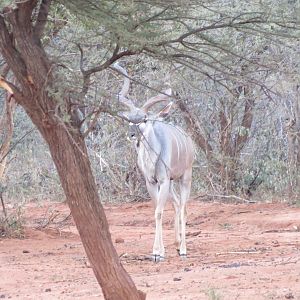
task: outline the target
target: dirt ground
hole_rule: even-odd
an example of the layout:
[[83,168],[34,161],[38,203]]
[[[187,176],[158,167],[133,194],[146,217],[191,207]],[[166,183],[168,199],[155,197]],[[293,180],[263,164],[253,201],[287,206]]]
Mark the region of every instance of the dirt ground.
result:
[[[245,204],[241,205],[190,201],[188,207],[187,239],[188,259],[182,260],[178,257],[174,247],[173,212],[172,206],[168,203],[164,216],[164,238],[167,258],[162,263],[154,263],[148,259],[151,252],[154,235],[153,209],[151,202],[104,206],[109,221],[112,237],[123,264],[139,288],[147,293],[147,299],[160,300],[197,299],[300,299],[300,208],[278,203],[268,204]],[[30,203],[26,205],[24,215],[26,220],[25,239],[0,239],[0,299],[104,299],[87,260],[79,237],[66,205],[62,203],[41,203]]]

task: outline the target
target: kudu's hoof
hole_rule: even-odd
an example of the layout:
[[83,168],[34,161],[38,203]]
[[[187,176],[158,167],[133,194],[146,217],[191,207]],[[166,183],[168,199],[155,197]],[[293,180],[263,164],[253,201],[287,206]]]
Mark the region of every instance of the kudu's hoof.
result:
[[179,249],[177,249],[178,254],[182,260],[183,260],[187,259],[187,254],[183,254],[185,253],[181,254]]
[[153,254],[152,257],[153,262],[159,263],[158,262],[164,261],[164,257],[157,254]]

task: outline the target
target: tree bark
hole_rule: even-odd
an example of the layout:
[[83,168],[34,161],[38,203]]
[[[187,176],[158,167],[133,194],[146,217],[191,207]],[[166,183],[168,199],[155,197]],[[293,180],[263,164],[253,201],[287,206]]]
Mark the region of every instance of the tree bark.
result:
[[60,177],[62,185],[66,195],[68,203],[88,257],[90,261],[97,279],[101,286],[106,299],[145,299],[141,292],[137,291],[133,282],[126,272],[121,264],[111,239],[105,214],[99,198],[90,165],[84,141],[80,133],[68,131],[63,127],[58,126],[46,128],[41,124],[36,124],[42,133],[49,146],[52,156]]
[[[0,50],[2,55],[14,74],[18,82],[18,88],[10,83],[16,101],[22,106],[38,129],[49,146],[51,154],[59,175],[65,195],[84,247],[98,281],[101,286],[105,299],[114,300],[138,300],[145,299],[145,294],[137,290],[132,280],[121,264],[111,239],[105,214],[98,195],[85,144],[84,139],[79,129],[76,114],[72,113],[72,106],[68,98],[58,100],[50,96],[48,91],[55,88],[55,77],[52,64],[48,58],[46,53],[42,47],[39,38],[41,36],[40,27],[45,26],[40,24],[35,35],[31,19],[32,11],[39,1],[33,0],[17,2],[17,8],[6,7],[5,16],[6,20],[0,15]],[[60,110],[60,104],[70,113],[70,123],[63,122],[63,114]],[[50,5],[51,1],[42,1],[43,17],[48,13],[44,5]],[[10,23],[11,33],[7,29],[6,22]],[[16,40],[16,44],[12,42],[12,37]]]

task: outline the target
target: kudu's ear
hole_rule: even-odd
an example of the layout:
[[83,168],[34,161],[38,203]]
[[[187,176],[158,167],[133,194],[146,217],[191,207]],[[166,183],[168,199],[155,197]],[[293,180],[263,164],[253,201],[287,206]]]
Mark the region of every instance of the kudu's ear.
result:
[[171,102],[163,108],[157,115],[157,117],[163,117],[163,118],[167,117],[173,104],[173,102]]
[[126,112],[120,112],[116,115],[119,117],[123,120],[128,121],[126,122],[130,122],[130,118],[129,120],[128,115]]

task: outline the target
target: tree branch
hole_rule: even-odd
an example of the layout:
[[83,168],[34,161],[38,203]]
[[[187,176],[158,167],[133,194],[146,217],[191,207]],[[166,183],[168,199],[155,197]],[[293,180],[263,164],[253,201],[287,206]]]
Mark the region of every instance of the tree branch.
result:
[[15,20],[18,24],[20,26],[27,29],[28,30],[30,30],[32,26],[32,22],[31,18],[33,9],[35,8],[37,4],[37,0],[27,0],[25,1],[16,1],[17,9],[14,10],[14,13],[16,17]]
[[201,132],[201,128],[199,123],[196,117],[187,107],[183,100],[178,100],[176,103],[179,109],[180,109],[184,116],[184,118],[187,124],[189,131],[193,134],[195,141],[197,144],[205,154],[208,160],[211,160],[213,152],[213,150],[207,139],[205,137]]
[[3,78],[6,78],[7,75],[10,70],[10,68],[8,64],[6,63],[4,63],[4,65],[0,71],[0,79],[2,75]]
[[36,39],[40,40],[42,36],[45,26],[47,22],[47,19],[52,0],[42,0],[37,18],[34,28],[34,35]]
[[221,109],[219,112],[220,128],[220,146],[222,150],[222,151],[226,156],[230,156],[232,154],[231,139],[231,132],[230,127],[231,123],[230,122],[227,118],[224,110]]
[[98,119],[99,116],[102,111],[103,113],[103,109],[100,107],[97,111],[93,113],[94,115],[94,116],[86,131],[83,133],[83,137],[86,138],[92,130],[93,130],[97,123]]
[[[23,78],[27,78],[27,75],[26,66],[19,53],[14,46],[9,32],[4,20],[4,19],[0,14],[0,50],[2,54],[4,59],[18,79]],[[19,90],[15,87],[14,88],[13,90],[15,95],[17,93],[21,94]],[[15,13],[12,11],[8,12],[11,13]]]
[[116,52],[117,46],[112,56],[107,61],[100,65],[89,69],[85,71],[86,76],[87,75],[91,75],[98,72],[102,71],[107,68],[116,61],[121,58],[125,56],[129,56],[137,54],[141,52],[142,51],[135,52],[137,51],[125,50],[121,52],[117,53]]
[[80,68],[81,72],[83,75],[83,85],[79,96],[81,99],[85,96],[88,91],[90,83],[90,76],[95,73],[100,72],[107,68],[116,61],[122,57],[127,56],[134,55],[138,53],[136,52],[128,50],[126,50],[121,52],[117,52],[119,51],[119,45],[117,44],[115,48],[111,57],[101,65],[91,68],[87,70],[84,69],[83,62],[84,55],[83,50],[79,43],[75,45],[79,48],[80,54]]
[[161,46],[174,43],[182,43],[186,38],[196,34],[202,32],[210,30],[220,29],[225,28],[232,27],[232,28],[241,26],[241,25],[257,23],[266,23],[260,18],[252,18],[250,19],[235,23],[232,21],[226,23],[218,24],[215,23],[210,25],[193,29],[183,34],[177,38],[172,40],[164,41],[157,44],[157,46]]
[[[246,132],[243,132],[239,131],[238,134],[236,141],[235,150],[238,154],[240,153],[248,139],[249,134],[249,130],[251,129],[253,118],[253,112],[254,104],[255,102],[253,98],[245,99],[245,104],[243,118],[241,124],[242,127],[246,129]],[[249,87],[244,87],[244,94],[247,98],[249,91]]]

